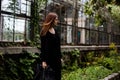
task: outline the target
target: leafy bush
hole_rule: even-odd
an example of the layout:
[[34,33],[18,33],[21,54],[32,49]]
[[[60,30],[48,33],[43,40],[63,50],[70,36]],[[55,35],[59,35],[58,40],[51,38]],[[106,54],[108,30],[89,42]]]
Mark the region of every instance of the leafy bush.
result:
[[115,63],[116,63],[114,59],[110,58],[104,58],[103,61],[99,62],[101,63],[98,63],[105,67],[112,70],[114,67]]
[[[110,74],[114,73],[112,72],[116,72],[120,71],[120,54],[118,52],[116,47],[114,43],[111,43],[109,47],[110,49],[109,51],[105,51],[99,52],[98,53],[91,51],[93,52],[88,52],[85,56],[84,54],[85,61],[81,62],[83,61],[80,61],[81,55],[83,55],[79,53],[81,52],[75,53],[77,52],[76,50],[71,52],[65,53],[64,53],[65,55],[63,59],[65,59],[65,61],[62,72],[62,80],[97,80],[102,79],[109,75]],[[85,66],[83,67],[79,68],[81,67],[79,66]]]
[[63,73],[62,80],[97,80],[102,79],[112,73],[112,71],[102,66],[90,66],[92,67],[88,67],[83,69],[78,69],[72,72],[71,72],[64,74]]
[[78,49],[76,49],[70,52],[65,52],[61,53],[63,54],[63,61],[64,59],[63,68],[64,69],[72,71],[75,70],[79,68],[79,63],[80,53]]
[[33,80],[34,73],[33,66],[34,63],[38,57],[38,55],[33,53],[31,53],[23,52],[23,54],[19,54],[19,55],[20,56],[16,55],[11,54],[13,55],[8,54],[10,55],[1,55],[2,62],[0,66],[0,80]]

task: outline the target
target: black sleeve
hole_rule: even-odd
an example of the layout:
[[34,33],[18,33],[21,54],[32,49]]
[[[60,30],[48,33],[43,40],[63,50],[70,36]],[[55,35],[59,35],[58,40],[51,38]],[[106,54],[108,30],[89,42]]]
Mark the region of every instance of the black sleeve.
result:
[[40,55],[41,61],[45,61],[46,63],[48,50],[47,47],[47,41],[46,36],[42,36],[41,39],[41,54]]

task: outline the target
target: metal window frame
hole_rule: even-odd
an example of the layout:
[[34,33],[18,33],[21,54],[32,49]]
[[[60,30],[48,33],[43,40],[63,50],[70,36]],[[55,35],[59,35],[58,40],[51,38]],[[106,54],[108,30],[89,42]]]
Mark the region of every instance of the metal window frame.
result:
[[[114,38],[115,38],[116,34],[109,32],[106,30],[101,31],[98,26],[98,29],[91,29],[89,24],[89,28],[85,28],[87,27],[83,28],[82,26],[78,27],[80,26],[78,25],[71,24],[71,25],[66,22],[67,23],[62,23],[60,19],[59,27],[60,26],[63,28],[61,29],[66,29],[67,26],[72,26],[73,30],[72,31],[72,37],[73,43],[69,44],[65,41],[68,41],[65,39],[62,43],[61,41],[62,45],[108,45],[112,42],[119,44],[120,44],[120,42],[117,41],[117,43]],[[87,29],[89,32],[89,40],[90,38],[91,31],[92,32],[98,33],[96,34],[98,35],[93,37],[97,37],[96,42],[97,43],[93,43],[89,42],[89,44],[85,44],[87,43],[83,44],[78,42],[77,39],[78,41],[77,37],[77,33],[79,29],[82,29],[86,31]],[[68,15],[65,15],[65,18],[68,19],[68,16],[67,18]],[[64,31],[68,31],[66,30],[61,30]],[[53,2],[57,2],[55,1],[53,0]],[[113,38],[111,37],[113,34]],[[76,8],[73,9],[76,10]],[[64,27],[65,28],[62,27],[63,25]],[[64,33],[65,35],[67,34],[65,33]],[[105,36],[100,36],[103,35]],[[116,35],[119,36],[120,36],[120,35]],[[90,22],[89,23],[90,25]],[[100,40],[101,39],[103,40]],[[112,40],[113,39],[115,40]]]
[[[1,14],[9,15],[13,15],[14,17],[14,21],[15,19],[15,17],[20,17],[25,19],[25,25],[26,25],[26,21],[29,19],[30,21],[31,17],[31,16],[26,15],[27,13],[27,11],[26,9],[26,14],[23,14],[19,13],[21,14],[15,13],[15,9],[14,12],[10,12],[1,10],[2,5],[1,7],[2,1],[0,1],[0,23],[1,27],[5,27],[1,25]],[[24,32],[25,30],[24,35],[24,42],[26,42],[26,26],[24,26],[25,28]],[[15,39],[14,36],[15,32],[14,34],[14,28],[13,30],[13,41],[11,42],[15,42],[14,39]],[[27,2],[28,1],[30,1],[32,3],[34,1],[29,0],[26,0],[26,4],[27,5]],[[12,25],[15,26],[15,23]],[[5,41],[0,41],[0,42],[4,42]],[[26,7],[27,10],[27,8],[27,6]],[[9,42],[8,40],[7,42]],[[0,35],[0,37],[1,37],[1,36]]]

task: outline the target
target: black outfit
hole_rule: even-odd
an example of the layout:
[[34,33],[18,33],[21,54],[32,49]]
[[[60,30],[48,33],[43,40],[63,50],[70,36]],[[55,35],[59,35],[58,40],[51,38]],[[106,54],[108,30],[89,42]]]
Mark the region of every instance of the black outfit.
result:
[[55,34],[53,34],[48,31],[45,36],[41,36],[41,55],[40,56],[42,61],[45,61],[49,67],[50,66],[55,72],[55,76],[56,80],[61,80],[61,59],[62,55],[61,57],[60,43],[60,38],[57,32],[55,30]]

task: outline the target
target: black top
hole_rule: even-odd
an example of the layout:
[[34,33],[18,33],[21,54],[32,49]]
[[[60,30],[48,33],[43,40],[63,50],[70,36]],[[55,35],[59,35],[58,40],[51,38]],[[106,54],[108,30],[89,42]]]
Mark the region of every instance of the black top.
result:
[[60,38],[57,32],[55,30],[55,34],[53,34],[48,31],[45,36],[41,36],[41,55],[40,56],[42,61],[44,61],[48,63],[48,64],[52,62],[52,63],[58,60],[59,59],[61,59],[62,55],[61,57],[60,43]]

